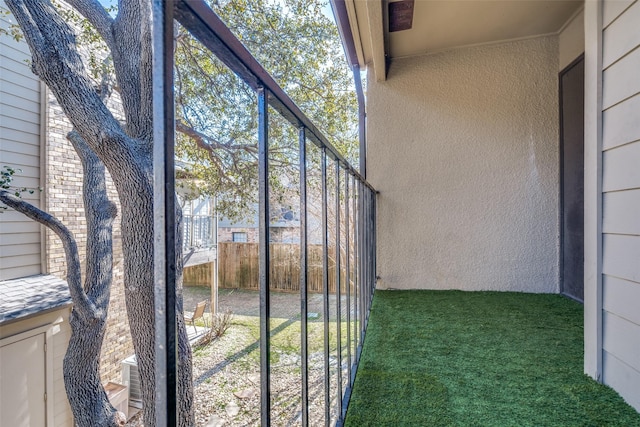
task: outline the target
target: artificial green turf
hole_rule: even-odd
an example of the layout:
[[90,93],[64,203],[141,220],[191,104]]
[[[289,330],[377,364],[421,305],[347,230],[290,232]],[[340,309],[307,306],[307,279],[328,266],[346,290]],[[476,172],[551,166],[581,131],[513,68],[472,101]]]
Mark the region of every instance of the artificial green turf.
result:
[[583,374],[583,305],[557,295],[489,292],[433,291],[376,291],[365,342],[344,426],[640,426],[640,415],[611,389],[595,382]]

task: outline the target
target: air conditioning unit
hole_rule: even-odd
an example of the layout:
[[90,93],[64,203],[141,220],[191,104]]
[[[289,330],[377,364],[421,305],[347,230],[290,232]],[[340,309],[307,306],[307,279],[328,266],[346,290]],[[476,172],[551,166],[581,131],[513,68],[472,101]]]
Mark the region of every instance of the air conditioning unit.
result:
[[128,357],[121,362],[122,372],[122,384],[128,387],[129,395],[129,405],[137,408],[142,409],[142,394],[136,356],[135,354]]

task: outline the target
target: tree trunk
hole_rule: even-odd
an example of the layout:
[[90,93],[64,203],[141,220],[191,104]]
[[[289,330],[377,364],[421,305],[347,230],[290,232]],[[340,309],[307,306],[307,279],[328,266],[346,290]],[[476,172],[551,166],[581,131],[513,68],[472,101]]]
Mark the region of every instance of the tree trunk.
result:
[[74,306],[70,318],[72,333],[64,360],[63,369],[67,396],[74,413],[75,422],[78,427],[101,426],[108,427],[122,425],[127,421],[124,414],[117,412],[109,402],[101,382],[99,368],[100,356],[105,332],[113,273],[112,227],[116,214],[116,206],[108,200],[104,165],[100,160],[89,148],[77,132],[71,132],[68,136],[80,159],[83,167],[83,199],[85,208],[87,228],[86,266],[84,290],[94,307],[93,316],[84,316],[79,313],[79,307]]
[[[128,317],[139,369],[146,422],[151,425],[155,417],[154,278],[153,212],[154,208],[153,191],[151,97],[151,9],[149,0],[120,0],[117,18],[110,16],[97,0],[68,0],[96,29],[111,50],[127,126],[121,125],[109,111],[88,77],[78,51],[73,31],[48,0],[5,0],[21,28],[32,53],[32,69],[49,87],[89,151],[94,152],[111,174],[121,204],[125,294]],[[179,362],[177,374],[179,399],[178,417],[180,426],[194,426],[191,356],[180,303],[178,303]],[[90,337],[76,337],[72,340],[73,354],[69,356],[65,371],[71,376],[84,374],[87,362],[79,363],[80,348],[94,353],[102,339],[100,323],[107,310],[96,313],[95,319],[86,319],[78,309],[72,324],[96,332]],[[86,390],[82,388],[67,393],[80,396],[92,395],[86,407],[73,397],[69,399],[77,419],[84,417],[102,420],[99,402],[104,400],[104,392],[98,383]],[[87,249],[87,265],[104,262],[101,244]],[[106,284],[106,280],[95,283],[86,282],[88,291]],[[90,369],[97,369],[98,363],[90,359]],[[100,226],[90,233],[101,233]],[[77,386],[75,379],[69,383]],[[105,242],[102,237],[96,241]]]

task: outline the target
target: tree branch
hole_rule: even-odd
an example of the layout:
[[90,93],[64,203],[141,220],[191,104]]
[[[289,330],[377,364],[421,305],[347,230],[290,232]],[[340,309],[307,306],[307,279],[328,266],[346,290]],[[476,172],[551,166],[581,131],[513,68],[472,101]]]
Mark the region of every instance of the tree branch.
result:
[[120,88],[121,98],[127,124],[127,134],[132,137],[142,142],[143,148],[150,156],[152,148],[152,56],[152,42],[150,22],[151,10],[149,1],[118,1],[118,12],[113,25],[113,34],[115,42],[115,47],[112,51],[118,84]]
[[86,19],[91,23],[103,39],[111,51],[113,49],[115,44],[113,36],[113,20],[98,0],[66,0],[66,2],[74,8]]
[[191,127],[188,126],[183,122],[177,119],[176,124],[176,131],[180,132],[194,140],[199,148],[203,149],[210,152],[216,149],[223,149],[227,151],[243,150],[253,154],[258,152],[256,145],[243,144],[223,143],[209,136],[197,131]]
[[47,85],[55,95],[69,120],[93,150],[106,162],[105,154],[109,152],[109,157],[129,157],[131,148],[129,144],[130,140],[123,131],[119,123],[104,104],[86,74],[81,58],[77,51],[75,36],[67,23],[63,20],[48,0],[6,0],[7,5],[15,16],[24,33],[32,54],[32,69]]
[[117,213],[116,205],[109,200],[107,193],[107,186],[105,176],[105,167],[98,157],[93,153],[82,138],[75,130],[67,135],[81,161],[83,168],[83,196],[87,222],[86,269],[84,288],[90,300],[96,305],[101,317],[106,319],[113,273],[113,251],[112,226]]
[[31,219],[49,228],[61,239],[65,252],[67,267],[67,282],[69,286],[70,293],[76,309],[83,320],[88,321],[98,316],[97,310],[94,304],[90,301],[81,284],[81,266],[76,242],[70,230],[60,221],[48,213],[15,196],[4,190],[0,190],[0,201],[17,211],[25,215]]

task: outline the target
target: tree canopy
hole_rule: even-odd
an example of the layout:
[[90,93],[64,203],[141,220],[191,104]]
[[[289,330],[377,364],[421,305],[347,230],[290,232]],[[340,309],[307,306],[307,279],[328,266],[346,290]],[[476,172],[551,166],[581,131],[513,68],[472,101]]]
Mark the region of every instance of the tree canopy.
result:
[[[353,78],[345,62],[336,26],[323,12],[327,2],[302,0],[264,1],[259,0],[210,1],[213,9],[304,112],[348,160],[357,160],[357,102],[353,86]],[[184,30],[180,28],[176,50],[176,86],[178,143],[177,152],[189,165],[189,174],[197,179],[204,193],[221,196],[217,207],[224,216],[233,217],[243,214],[257,199],[257,111],[254,92],[223,65],[215,56]],[[286,177],[288,168],[293,176],[298,164],[291,164],[297,148],[297,130],[273,113],[270,117],[270,162]]]

